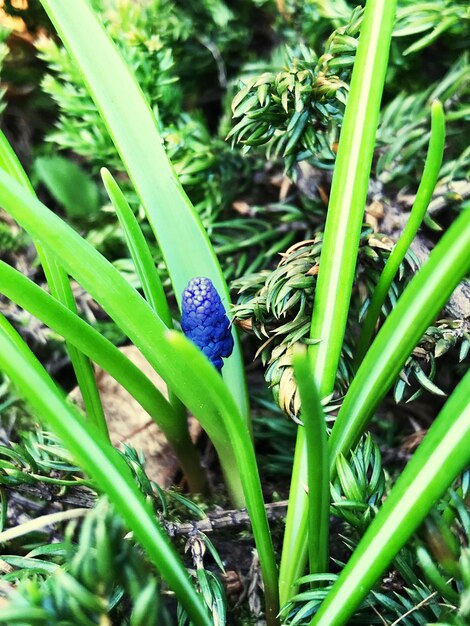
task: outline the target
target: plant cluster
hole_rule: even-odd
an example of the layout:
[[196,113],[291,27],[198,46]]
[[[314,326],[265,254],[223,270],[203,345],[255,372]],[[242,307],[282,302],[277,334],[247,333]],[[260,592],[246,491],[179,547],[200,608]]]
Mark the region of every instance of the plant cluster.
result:
[[[296,420],[300,410],[300,398],[295,380],[292,361],[296,342],[309,343],[310,322],[314,304],[314,296],[321,252],[322,233],[317,233],[315,240],[302,242],[293,246],[284,253],[276,269],[247,275],[231,284],[239,291],[238,304],[232,308],[233,321],[245,331],[253,333],[262,343],[258,351],[265,366],[265,380],[272,390],[277,403],[288,416]],[[444,355],[453,348],[458,348],[460,362],[466,359],[470,347],[468,323],[464,320],[448,320],[442,319],[428,329],[408,359],[394,386],[394,395],[396,402],[400,402],[407,391],[407,402],[416,399],[424,389],[439,395],[445,395],[433,382],[437,370],[436,359]],[[357,325],[364,319],[370,300],[393,244],[388,238],[372,232],[369,227],[362,232],[356,272],[354,299],[350,307],[354,316],[350,321],[349,337],[355,337],[358,332]],[[382,316],[387,316],[393,308],[409,279],[419,266],[413,255],[409,254],[401,268],[397,281],[392,283],[382,308]],[[344,343],[335,388],[337,397],[341,397],[347,390],[354,375],[354,346]]]
[[[48,489],[74,487],[75,491],[69,494],[68,506],[75,500],[93,505],[93,509],[71,509],[34,520],[34,529],[25,529],[32,522],[18,525],[12,542],[16,555],[2,555],[3,571],[0,593],[10,604],[0,615],[1,624],[95,624],[174,624],[165,604],[161,580],[124,526],[121,518],[105,498],[98,499],[93,482],[79,478],[80,470],[68,458],[68,453],[52,434],[39,430],[20,432],[20,441],[0,449],[2,458],[0,483],[6,487],[4,499],[15,485],[35,486],[34,498],[51,495]],[[142,493],[151,505],[161,522],[170,528],[183,515],[205,516],[200,508],[177,492],[164,492],[147,477],[142,456],[126,445],[122,455]],[[223,573],[224,568],[210,540],[202,533],[194,531],[187,541],[186,551],[190,551],[195,581],[219,624],[225,624],[226,601],[225,592],[215,574],[204,567],[204,553],[208,550]],[[77,531],[77,521],[70,522],[58,540],[47,546],[50,533],[42,528],[82,515],[85,519]],[[179,607],[179,624],[188,623],[184,611]]]
[[[379,445],[366,430],[397,380],[441,393],[432,381],[434,360],[458,348],[465,359],[470,336],[465,320],[436,320],[454,290],[470,271],[470,210],[462,203],[458,212],[445,212],[447,228],[420,269],[409,251],[442,176],[447,184],[465,174],[466,153],[459,144],[442,169],[447,117],[462,129],[467,59],[447,64],[444,89],[414,92],[408,115],[414,133],[409,147],[427,147],[426,161],[406,226],[396,245],[363,225],[366,203],[385,203],[385,171],[398,167],[400,180],[412,181],[422,159],[407,169],[384,130],[393,108],[380,115],[390,48],[395,40],[414,35],[414,48],[392,50],[391,60],[417,54],[440,38],[452,40],[467,27],[461,4],[437,1],[413,12],[391,0],[369,0],[361,10],[342,2],[307,3],[306,16],[333,27],[323,55],[313,51],[321,40],[291,45],[289,66],[250,80],[235,98],[236,136],[252,142],[255,165],[238,150],[232,157],[254,177],[284,166],[298,181],[302,163],[329,173],[317,184],[317,197],[293,190],[287,177],[281,181],[281,202],[237,202],[238,219],[226,220],[214,197],[232,201],[230,184],[210,174],[221,165],[236,189],[239,169],[222,155],[234,154],[181,104],[193,87],[185,54],[196,48],[195,68],[215,67],[219,85],[240,31],[227,29],[235,15],[224,2],[209,0],[192,9],[174,3],[40,0],[68,53],[50,41],[40,44],[42,55],[57,73],[44,84],[62,109],[54,141],[76,152],[101,174],[100,192],[118,222],[138,289],[77,230],[41,202],[9,142],[0,134],[0,203],[34,242],[49,292],[11,265],[0,260],[1,294],[63,337],[84,402],[84,414],[66,400],[62,391],[7,319],[0,315],[0,369],[53,434],[36,433],[0,448],[0,482],[10,488],[48,484],[67,488],[85,482],[105,497],[85,519],[77,538],[69,528],[58,545],[44,546],[44,536],[28,553],[26,541],[7,562],[13,569],[2,580],[7,585],[9,620],[67,620],[85,624],[121,619],[125,624],[164,622],[171,611],[163,590],[170,589],[179,605],[173,612],[179,623],[206,626],[226,622],[225,594],[218,577],[203,566],[207,548],[221,571],[224,567],[211,542],[199,534],[190,537],[191,577],[177,541],[170,541],[165,509],[169,499],[147,479],[140,454],[127,448],[123,456],[112,445],[92,362],[105,369],[147,411],[171,444],[192,492],[209,494],[208,477],[188,430],[188,411],[198,420],[215,448],[232,507],[247,508],[262,581],[266,625],[342,626],[347,623],[464,623],[468,616],[468,476],[470,424],[469,373],[455,387],[405,468],[383,469]],[[236,325],[228,326],[230,294],[225,275],[236,277],[243,299],[236,308],[237,323],[252,330],[262,340],[268,380],[282,409],[295,417],[295,447],[282,541],[269,523],[261,465],[255,449],[245,370]],[[167,395],[78,312],[69,277],[81,285],[168,385]],[[287,22],[284,35],[287,42],[304,5],[278,2],[278,20]],[[150,229],[155,237],[166,269],[162,276],[143,233]],[[255,144],[269,142],[278,164],[265,166]],[[167,275],[182,316],[180,329],[163,284]],[[27,535],[34,524],[0,533],[0,540]],[[446,11],[445,28],[434,28],[437,6]],[[444,97],[428,106],[426,118],[418,110],[431,94]],[[80,207],[72,202],[71,222],[80,223]],[[175,497],[197,516],[201,510],[180,496]],[[195,208],[176,174],[194,191]],[[274,255],[287,250],[277,268],[271,270]],[[429,141],[420,143],[430,113]],[[171,148],[171,128],[184,129],[178,137]],[[210,154],[219,147],[223,158],[216,165]],[[97,206],[96,193],[87,188],[87,201]],[[71,198],[60,188],[61,205],[68,206]],[[2,522],[6,520],[6,500],[2,494]],[[271,3],[258,3],[263,10],[273,11]],[[44,162],[36,168],[46,178]],[[419,360],[429,359],[430,372]]]
[[347,26],[337,29],[327,41],[324,54],[318,59],[314,51],[301,44],[298,50],[290,50],[284,72],[266,73],[249,81],[237,94],[232,102],[232,113],[236,123],[228,136],[247,147],[268,144],[268,154],[286,157],[286,165],[289,170],[295,161],[309,158],[316,162],[332,162],[342,120],[348,87],[351,66],[353,62],[363,12],[359,9],[354,11]]
[[[239,292],[238,304],[232,309],[233,319],[238,326],[255,334],[263,342],[260,350],[262,361],[266,365],[265,376],[267,384],[273,391],[276,401],[288,416],[296,419],[300,410],[300,398],[295,381],[292,360],[296,342],[309,343],[310,322],[314,305],[314,297],[322,246],[323,233],[317,233],[314,240],[297,243],[282,254],[282,258],[275,271],[264,270],[256,274],[247,275],[232,284]],[[356,301],[351,304],[351,308],[356,317],[350,321],[352,326],[363,319],[370,299],[393,245],[388,238],[375,233],[367,227],[362,231],[357,265],[354,296]],[[384,315],[389,314],[413,272],[417,270],[417,262],[408,254],[396,282],[392,283],[382,310]],[[335,388],[338,397],[343,395],[349,386],[354,373],[353,362],[353,346],[344,343]],[[356,335],[352,327],[348,336]]]
[[[242,174],[245,167],[222,140],[210,132],[207,121],[201,111],[201,91],[198,77],[204,77],[205,93],[212,88],[206,83],[211,69],[223,74],[222,84],[212,85],[216,99],[221,97],[217,92],[226,86],[228,67],[233,61],[232,49],[236,43],[248,37],[240,9],[236,20],[232,12],[222,1],[202,3],[199,8],[167,2],[149,2],[137,3],[103,0],[94,2],[104,26],[135,75],[155,116],[169,155],[180,179],[203,216],[214,221],[219,212],[230,200],[229,186],[237,185],[237,175]],[[125,171],[104,123],[95,107],[84,82],[66,51],[50,37],[44,37],[36,42],[40,56],[47,64],[49,70],[43,79],[42,88],[56,101],[60,112],[55,131],[48,135],[48,140],[61,149],[70,149],[85,158],[95,172],[105,165],[119,172]],[[238,58],[243,49],[237,45]],[[249,3],[244,11],[249,14]]]
[[66,529],[62,541],[44,547],[40,545],[32,550],[22,559],[18,556],[14,575],[3,576],[3,593],[7,592],[15,609],[3,609],[0,618],[2,624],[20,624],[31,623],[44,625],[68,623],[80,625],[121,623],[134,626],[168,623],[168,616],[162,615],[159,580],[143,557],[142,553],[127,534],[120,517],[116,515],[104,498],[97,503],[92,511],[86,515],[76,539],[76,522],[70,523]]

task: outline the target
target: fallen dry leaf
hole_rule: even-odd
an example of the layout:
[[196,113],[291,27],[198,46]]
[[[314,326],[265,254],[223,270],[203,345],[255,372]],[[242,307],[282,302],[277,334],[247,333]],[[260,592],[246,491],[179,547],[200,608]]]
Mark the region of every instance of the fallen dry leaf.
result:
[[[166,488],[173,484],[178,470],[178,464],[176,458],[163,433],[146,412],[126,390],[101,368],[96,368],[96,377],[112,443],[118,448],[125,444],[132,446],[138,451],[142,451],[146,461],[145,466],[148,477],[162,487]],[[119,348],[160,390],[167,397],[166,385],[134,345]],[[194,418],[190,416],[189,423],[191,438],[196,442],[202,431],[200,425]],[[83,406],[80,391],[77,386],[68,396],[82,408]]]

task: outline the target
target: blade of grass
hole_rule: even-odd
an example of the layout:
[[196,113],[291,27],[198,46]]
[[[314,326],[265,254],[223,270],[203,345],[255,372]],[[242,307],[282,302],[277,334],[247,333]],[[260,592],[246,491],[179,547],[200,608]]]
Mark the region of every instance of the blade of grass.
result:
[[304,425],[307,450],[307,463],[309,514],[308,541],[310,574],[328,572],[329,549],[330,485],[327,434],[324,413],[314,379],[310,360],[306,348],[294,353],[293,363],[295,375],[301,398],[301,418]]
[[171,587],[194,622],[199,626],[208,626],[212,623],[202,602],[190,581],[186,571],[163,531],[158,525],[153,512],[138,489],[125,462],[91,422],[85,422],[78,412],[68,405],[47,373],[18,335],[4,318],[0,315],[0,367],[20,389],[23,396],[31,405],[50,425],[52,429],[62,440],[79,464],[96,482],[99,488],[107,495],[145,550],[151,560]]
[[[137,220],[125,197],[114,178],[106,168],[102,168],[101,173],[102,179],[109,197],[116,211],[118,218],[123,229],[128,247],[141,282],[143,291],[146,299],[169,329],[173,327],[173,322],[161,280],[152,258],[150,251]],[[185,408],[176,396],[169,391],[170,400],[175,409],[180,415],[180,421],[186,414]]]
[[[219,407],[209,401],[204,389],[195,382],[197,372],[194,365],[176,353],[166,337],[167,327],[144,299],[103,256],[68,225],[29,193],[4,172],[0,170],[0,202],[5,210],[34,237],[38,238],[51,248],[63,266],[96,300],[138,348],[173,391],[204,426],[215,446],[224,471],[231,496],[236,507],[243,508],[245,501],[232,446],[225,427],[220,418]],[[224,385],[224,393],[219,399],[221,407],[231,395],[229,389]]]
[[[209,277],[224,300],[230,301],[228,288],[208,237],[195,210],[184,191],[165,153],[161,136],[158,132],[154,116],[133,76],[86,1],[40,0],[83,77],[138,194],[163,254],[173,285],[176,298],[180,302],[183,291],[190,279],[196,276]],[[245,418],[249,419],[247,394],[238,338],[233,328],[235,346],[232,356],[225,362],[223,376],[237,401]]]
[[444,493],[458,474],[470,463],[470,448],[468,444],[470,437],[470,372],[468,372],[447,402],[416,452],[397,481],[390,494],[374,519],[316,615],[311,622],[312,626],[344,626],[380,576],[403,546],[422,522],[434,504]]
[[36,624],[43,625],[50,615],[46,610],[41,608],[19,607],[11,607],[7,605],[6,607],[2,608],[2,621],[6,624],[11,624],[24,623],[33,625]]
[[6,172],[33,195],[36,196],[35,191],[28,177],[17,156],[13,150],[4,133],[0,129],[0,168]]
[[0,544],[8,542],[32,532],[35,532],[40,529],[77,518],[86,516],[91,510],[87,508],[77,508],[73,509],[70,509],[40,516],[21,523],[0,533]]
[[[332,393],[343,341],[356,263],[364,209],[366,200],[380,106],[387,65],[396,4],[395,0],[367,0],[337,154],[320,262],[311,327],[311,337],[319,342],[309,347],[309,353],[314,365],[315,380],[322,398]],[[299,428],[296,446],[280,574],[281,606],[289,600],[295,581],[304,573],[307,549],[308,500],[303,488],[307,469],[305,431]]]
[[108,195],[114,207],[125,236],[127,244],[143,289],[146,299],[169,329],[173,327],[172,319],[162,284],[154,263],[148,246],[135,216],[119,186],[107,168],[101,168],[101,176]]
[[362,327],[355,358],[355,367],[359,366],[371,342],[382,307],[393,280],[424,218],[437,182],[442,162],[445,142],[445,119],[442,105],[438,100],[432,103],[431,114],[431,135],[427,155],[421,180],[409,218],[400,238],[394,247],[387,261],[375,290]]
[[[227,393],[222,379],[201,352],[182,334],[175,331],[167,331],[167,337],[169,342],[184,359],[194,364],[195,381],[203,391],[205,396],[217,405],[228,436],[232,444],[245,496],[260,564],[264,585],[266,608],[266,622],[268,626],[274,626],[279,623],[278,617],[279,605],[277,568],[272,540],[266,513],[256,457],[249,429],[232,397]],[[205,429],[204,420],[200,422]],[[210,437],[210,429],[206,429]]]
[[[109,437],[107,426],[92,366],[88,359],[73,346],[67,346],[69,355],[83,399],[87,415],[95,423],[105,436]],[[74,312],[77,311],[74,296],[67,276],[57,262],[53,254],[36,240],[35,245],[42,266],[52,295]],[[16,155],[2,131],[0,129],[0,168],[4,170],[35,197],[37,197],[31,183]]]
[[396,379],[406,360],[427,328],[438,314],[457,285],[470,270],[470,209],[466,209],[449,228],[431,253],[429,259],[413,278],[403,293],[369,349],[344,399],[329,440],[330,450],[330,468],[333,473],[337,455],[341,453],[347,456],[348,452],[358,441],[373,413]]
[[0,292],[43,322],[66,339],[70,343],[104,369],[130,393],[159,426],[174,450],[192,491],[202,493],[208,491],[204,472],[201,467],[196,449],[190,438],[185,420],[179,419],[171,405],[143,372],[109,341],[83,320],[19,272],[0,260]]

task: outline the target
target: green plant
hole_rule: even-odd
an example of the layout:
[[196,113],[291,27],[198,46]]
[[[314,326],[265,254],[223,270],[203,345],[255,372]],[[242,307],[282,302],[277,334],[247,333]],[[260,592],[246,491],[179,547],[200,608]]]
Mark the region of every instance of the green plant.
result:
[[[383,42],[391,36],[394,6],[372,3],[363,23],[362,42],[367,41],[367,48],[359,45],[352,77],[333,180],[315,297],[316,303],[312,316],[311,337],[315,341],[309,348],[314,365],[315,379],[323,397],[329,395],[333,389],[346,323],[355,264],[361,225],[380,103],[379,84],[385,75],[386,51]],[[437,247],[432,259],[408,286],[368,353],[347,394],[329,440],[330,446],[331,472],[335,472],[335,459],[338,454],[350,451],[374,410],[386,390],[406,358],[404,354],[426,329],[421,324],[431,321],[442,305],[442,300],[436,300],[435,289],[428,277],[438,278],[437,271],[446,271]],[[307,456],[304,430],[299,429],[280,575],[281,603],[289,598],[295,581],[302,573],[306,550],[308,507],[304,489]],[[439,247],[444,254],[446,248],[456,252],[452,263],[460,267],[459,276],[463,278],[470,260],[462,248],[454,245],[458,227],[469,229],[470,213],[466,212],[458,226],[449,231]],[[339,609],[332,608],[329,617],[341,620]],[[433,300],[436,307],[427,309],[428,315],[423,314]],[[369,392],[365,392],[364,379],[368,379]],[[442,293],[444,300],[452,290]],[[380,47],[372,53],[372,45]],[[354,415],[353,402],[358,412]]]
[[[47,246],[54,249],[54,254],[107,308],[121,326],[153,363],[176,394],[201,420],[219,449],[233,498],[238,505],[244,502],[244,489],[248,498],[248,506],[258,508],[258,513],[253,509],[265,579],[271,619],[275,619],[277,594],[273,553],[247,421],[243,378],[236,343],[234,354],[224,366],[224,377],[230,384],[238,405],[217,373],[193,345],[170,334],[159,315],[164,316],[161,299],[157,313],[133,290],[112,266],[58,218],[47,211],[30,193],[5,174],[5,203],[27,230],[38,234],[37,225]],[[162,148],[153,117],[123,62],[109,42],[89,8],[84,4],[80,12],[69,14],[53,2],[44,5],[58,25],[64,39],[78,55],[77,61],[91,82],[90,88],[100,108],[132,177],[136,178],[136,186],[147,209],[150,222],[159,221],[159,235],[176,294],[180,297],[188,280],[195,275],[209,276],[221,295],[227,294],[227,289],[208,241],[190,204],[176,180]],[[94,45],[101,41],[101,69],[87,55],[85,32],[94,32]],[[186,417],[177,400],[175,409],[179,415],[168,420],[174,432],[187,433]],[[202,609],[191,594],[186,604],[189,613],[196,621],[202,619]],[[193,257],[177,251],[177,245],[185,246],[186,237],[192,241]],[[234,465],[234,453],[246,478],[242,486]],[[9,336],[10,351],[18,340],[5,325],[5,342]],[[75,437],[79,450],[86,452],[83,437]],[[157,204],[171,216],[169,222],[156,210]],[[95,472],[98,452],[88,458]],[[42,383],[49,386],[49,393],[43,389],[43,401],[51,392],[50,383],[44,377]],[[21,171],[10,153],[5,153],[15,165],[9,171]],[[103,79],[110,77],[109,66],[114,66],[113,77],[107,86]],[[29,354],[31,366],[39,377],[38,365]],[[70,418],[70,423],[85,427],[78,417]],[[116,102],[123,94],[121,112],[116,111]],[[70,256],[70,244],[76,250],[75,261]],[[163,231],[169,227],[175,232],[170,238]],[[158,422],[164,426],[165,412],[161,412]],[[47,413],[50,418],[53,401],[50,397]],[[182,567],[175,567],[175,577],[181,576]],[[147,512],[140,523],[151,523]],[[206,398],[202,405],[199,399],[203,388]],[[77,333],[72,330],[72,342],[79,340]],[[133,131],[123,125],[125,121],[134,125]],[[170,441],[177,447],[177,438],[169,436]],[[73,22],[80,13],[80,27]],[[11,360],[9,369],[10,373],[16,364]],[[39,400],[35,389],[33,405]],[[168,349],[166,357],[161,349],[166,345]],[[72,260],[73,270],[68,264],[66,257]],[[173,358],[178,352],[180,357],[179,363]],[[126,291],[128,295],[127,303],[122,296]],[[128,503],[127,509],[128,515],[133,511]],[[63,404],[61,411],[71,411]],[[119,72],[122,81],[114,80]],[[188,378],[187,367],[194,375]],[[153,345],[149,344],[148,337],[153,337]],[[224,425],[224,416],[230,417]],[[175,377],[181,381],[174,385]],[[234,444],[227,437],[227,430]]]
[[[102,177],[122,227],[145,296],[141,296],[99,252],[36,198],[8,144],[1,147],[0,198],[3,207],[42,247],[60,270],[61,279],[68,289],[67,274],[76,279],[104,309],[162,377],[170,391],[168,400],[105,339],[59,300],[42,291],[3,262],[0,266],[2,291],[64,336],[81,360],[86,355],[104,367],[134,395],[166,434],[195,489],[205,489],[203,473],[187,432],[186,407],[198,419],[216,448],[232,502],[248,510],[263,577],[267,626],[279,625],[280,603],[288,614],[299,580],[311,585],[310,596],[322,601],[307,610],[309,623],[332,626],[346,624],[388,564],[393,561],[434,505],[470,461],[467,439],[470,433],[469,375],[465,376],[440,413],[424,441],[379,509],[383,483],[378,455],[369,437],[359,443],[375,410],[396,379],[419,340],[445,304],[453,289],[470,270],[470,210],[463,210],[438,243],[427,262],[408,283],[400,297],[392,294],[393,309],[357,367],[344,374],[344,396],[331,433],[327,431],[324,414],[337,382],[342,351],[349,350],[344,340],[361,239],[363,217],[396,6],[388,0],[367,0],[343,118],[322,245],[306,255],[319,257],[307,353],[294,353],[294,370],[299,386],[300,420],[279,576],[252,437],[243,370],[236,332],[234,354],[223,364],[222,377],[203,353],[173,326],[173,319],[149,250],[124,193],[107,169]],[[222,272],[199,218],[183,190],[164,151],[156,119],[128,69],[85,0],[65,4],[59,0],[41,0],[73,60],[73,71],[80,72],[127,172],[163,254],[178,303],[189,280],[199,276],[210,280],[227,307],[229,295]],[[199,626],[211,624],[207,598],[218,587],[213,578],[197,573],[202,599],[155,516],[155,511],[128,465],[109,443],[104,419],[87,407],[88,420],[69,404],[32,353],[4,318],[0,317],[0,365],[35,411],[44,418],[82,469],[107,497],[186,611],[179,616]],[[333,585],[329,572],[329,482],[336,507],[343,494],[353,506],[343,518],[363,536]],[[437,103],[433,109],[433,132],[429,150],[433,174],[425,173],[423,185],[434,187],[443,147],[443,110]],[[304,335],[304,325],[283,330],[298,333],[289,339],[293,343]],[[310,540],[310,577],[302,580]],[[263,88],[253,96],[266,105],[268,95]],[[422,215],[430,197],[429,188],[419,208]],[[93,609],[99,610],[95,596],[85,595]],[[294,303],[280,303],[280,317]],[[294,302],[303,305],[307,296],[299,292]],[[298,284],[295,273],[285,295]],[[387,295],[385,288],[378,306],[380,311]],[[262,303],[269,314],[271,302]],[[309,85],[308,98],[316,96]]]
[[[11,582],[20,581],[8,590],[14,607],[3,609],[0,618],[1,624],[21,624],[28,623],[45,625],[65,622],[77,624],[111,623],[111,619],[132,625],[168,623],[163,613],[158,579],[144,560],[140,551],[130,538],[125,538],[126,532],[121,519],[104,499],[99,501],[94,510],[86,515],[76,542],[74,538],[77,522],[69,522],[63,541],[55,544],[49,550],[39,547],[28,552],[28,558],[23,559],[24,570],[17,569],[11,578]],[[125,618],[128,602],[132,606],[129,622]],[[28,566],[38,572],[32,580]]]
[[[249,188],[247,174],[254,159],[249,164],[241,158],[240,151],[233,151],[223,140],[223,131],[211,130],[203,110],[205,101],[219,100],[228,80],[226,74],[242,62],[244,51],[240,41],[249,36],[250,15],[253,10],[250,1],[238,7],[237,19],[222,0],[191,6],[153,0],[137,4],[129,1],[101,0],[94,2],[98,17],[136,77],[154,114],[169,157],[181,183],[210,234],[218,254],[227,260],[223,270],[228,273],[232,255],[223,249],[225,242],[224,232],[218,234],[221,217],[242,187]],[[47,135],[47,141],[60,150],[70,150],[84,158],[94,174],[104,166],[111,169],[120,182],[132,207],[137,213],[138,199],[128,180],[120,158],[104,122],[95,108],[84,79],[65,50],[51,37],[41,37],[36,42],[36,48],[48,67],[41,88],[54,99],[59,111],[54,130]],[[166,280],[166,269],[158,246],[151,249]],[[97,218],[96,229],[101,227],[106,215],[102,213]],[[217,79],[217,70],[224,77],[220,85]],[[215,76],[214,84],[208,84],[213,72]],[[244,230],[238,238],[242,244]],[[206,87],[201,94],[201,83]]]
[[[231,309],[234,319],[241,328],[254,334],[262,342],[261,359],[266,366],[265,375],[266,381],[272,390],[277,403],[290,418],[296,419],[300,409],[300,399],[293,374],[292,357],[294,346],[297,342],[309,343],[310,322],[315,302],[315,291],[323,242],[323,232],[315,232],[315,239],[296,243],[283,254],[277,268],[272,271],[264,270],[255,274],[249,274],[233,282],[232,286],[239,290],[238,304]],[[371,227],[364,227],[361,235],[355,279],[355,289],[350,310],[357,312],[356,319],[350,315],[349,324],[354,333],[359,320],[368,309],[368,304],[381,276],[393,245],[388,238],[373,232]],[[386,295],[386,301],[381,303],[384,313],[389,314],[417,266],[414,256],[409,252],[402,265],[399,275],[392,284]],[[353,375],[353,347],[344,341],[335,382],[335,391],[337,396],[344,394],[349,386]],[[364,290],[367,294],[366,302],[362,302]],[[414,378],[409,375],[406,380],[410,381]]]
[[[92,509],[76,508],[39,517],[0,534],[0,542],[9,540],[20,554],[12,555],[3,554],[3,564],[11,567],[11,571],[3,574],[0,595],[9,599],[9,606],[0,613],[1,624],[18,624],[31,623],[45,625],[65,622],[85,625],[98,622],[137,626],[141,624],[174,624],[165,606],[162,584],[154,569],[125,527],[121,518],[105,498],[99,498]],[[75,478],[79,469],[66,458],[70,455],[49,432],[22,432],[21,441],[9,448],[0,449],[2,456],[15,461],[2,463],[1,485],[18,485],[27,477],[26,468],[37,473],[29,475],[28,485],[81,485],[85,481]],[[122,456],[128,465],[140,490],[165,526],[170,527],[185,509],[189,513],[204,517],[202,510],[177,492],[164,492],[146,476],[142,455],[126,445]],[[223,565],[209,538],[200,532],[192,532],[187,542],[194,568],[191,572],[209,610],[221,625],[225,623],[226,601],[223,587],[212,571],[205,569],[204,554],[208,552],[223,572]],[[67,526],[60,541],[47,545],[49,524],[57,524],[74,519]],[[179,604],[180,624],[188,623],[187,615]],[[57,476],[53,479],[46,474],[52,466]],[[84,521],[77,533],[77,519],[82,517]],[[95,485],[87,481],[90,496]]]

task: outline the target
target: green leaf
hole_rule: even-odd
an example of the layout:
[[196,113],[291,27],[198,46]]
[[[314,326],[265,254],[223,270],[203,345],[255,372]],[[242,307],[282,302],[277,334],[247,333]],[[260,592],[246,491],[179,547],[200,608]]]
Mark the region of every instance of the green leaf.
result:
[[[114,266],[68,225],[23,189],[8,175],[0,170],[0,201],[5,209],[32,235],[54,250],[57,258],[65,269],[80,282],[138,348],[173,391],[198,419],[210,419],[215,432],[210,435],[214,442],[221,462],[226,469],[227,482],[236,506],[244,507],[243,493],[238,473],[233,470],[235,463],[232,446],[220,417],[217,405],[209,401],[195,381],[195,369],[191,362],[175,352],[166,335],[167,327],[139,293],[131,286]],[[223,398],[231,394],[225,384]]]
[[[169,329],[173,327],[173,322],[161,280],[138,222],[124,195],[115,180],[106,168],[102,168],[101,174],[104,185],[117,214],[125,235],[126,241],[144,292],[146,299]],[[170,392],[170,400],[174,408],[179,414],[179,421],[185,419],[186,411],[179,399]],[[196,486],[196,482],[192,481],[191,476],[199,478],[198,482],[201,487],[203,485],[201,468],[193,464],[193,468],[189,475],[185,472],[190,481]]]
[[362,327],[355,359],[356,367],[360,364],[373,336],[377,321],[393,280],[423,220],[432,197],[438,178],[442,162],[445,142],[445,121],[443,108],[439,100],[432,103],[431,116],[431,133],[427,155],[422,176],[413,206],[407,223],[397,243],[392,250],[375,289]]
[[58,565],[49,561],[45,561],[40,559],[23,557],[24,556],[12,555],[2,555],[2,560],[13,567],[30,570],[32,575],[33,573],[46,574],[53,574],[59,567]]
[[198,492],[203,491],[204,480],[202,471],[199,465],[198,454],[189,436],[185,418],[180,420],[171,405],[157,388],[138,367],[110,342],[79,317],[16,270],[0,260],[0,292],[46,324],[110,374],[116,380],[137,400],[159,426],[173,448],[193,491]]
[[1,619],[1,623],[6,624],[13,624],[17,623],[22,624],[38,624],[42,626],[45,622],[51,618],[51,614],[42,608],[16,607],[8,607],[2,608]]
[[427,328],[445,304],[457,285],[470,269],[470,209],[466,209],[452,224],[434,249],[425,265],[421,268],[408,285],[381,329],[366,355],[345,397],[330,437],[330,468],[333,473],[336,455],[343,453],[345,457],[361,436],[375,410],[396,379],[406,360]]
[[[325,228],[315,295],[310,337],[319,341],[308,348],[314,365],[314,375],[321,399],[332,393],[341,352],[349,307],[372,160],[395,12],[396,0],[367,0],[338,149]],[[280,574],[281,605],[287,602],[293,590],[294,581],[303,574],[308,538],[306,530],[308,517],[308,501],[303,489],[307,469],[305,432],[299,428],[295,454]]]
[[[248,427],[234,401],[216,370],[197,348],[182,334],[175,331],[167,331],[167,339],[184,361],[193,364],[193,382],[200,390],[206,402],[212,402],[217,406],[219,415],[225,425],[225,435],[231,442],[237,465],[231,469],[239,472],[252,527],[265,589],[266,617],[268,626],[277,624],[277,616],[279,609],[279,604],[277,570],[273,544],[265,509],[260,477],[253,445]],[[220,430],[211,417],[202,415],[199,420],[217,449],[221,447]]]
[[34,164],[34,171],[40,182],[45,185],[52,197],[63,207],[70,218],[86,218],[94,216],[99,210],[99,190],[94,180],[76,163],[64,157],[56,155],[52,156],[37,157]]
[[[88,416],[109,437],[99,393],[91,364],[86,357],[70,345],[68,350]],[[43,248],[42,244],[36,240],[35,245],[52,295],[74,312],[77,310],[72,290],[67,276],[56,260],[52,251]],[[0,131],[0,168],[7,173],[34,197],[36,197],[34,189],[19,160],[2,131]]]
[[[85,422],[78,412],[69,405],[54,383],[26,345],[4,318],[0,316],[0,366],[21,390],[24,397],[41,416],[48,421],[51,427],[72,453],[80,465],[96,482],[98,486],[108,497],[146,551],[149,557],[166,580],[197,626],[210,626],[211,622],[203,605],[188,577],[186,570],[157,522],[151,509],[134,482],[127,464],[93,424]],[[56,565],[47,562],[48,567]]]
[[[157,129],[155,118],[133,76],[86,1],[40,0],[67,49],[83,76],[92,97],[105,123],[143,206],[163,254],[178,303],[189,280],[196,276],[209,277],[226,304],[230,301],[229,291],[209,239],[195,210],[181,186],[165,153],[162,139]],[[248,403],[239,343],[234,329],[235,348],[231,357],[225,362],[223,374],[244,416],[248,420]]]
[[441,390],[425,373],[421,367],[417,363],[413,369],[414,374],[416,378],[422,387],[428,391],[433,394],[442,396],[446,396],[446,393]]
[[330,492],[329,467],[326,425],[324,413],[313,376],[313,370],[305,348],[294,352],[293,363],[295,375],[301,398],[301,418],[304,424],[307,446],[309,517],[309,528],[308,535],[310,574],[322,573],[328,570],[329,550],[329,532]]
[[106,168],[102,168],[101,173],[102,179],[110,199],[115,209],[125,235],[127,244],[130,252],[146,298],[149,303],[169,328],[173,326],[170,312],[162,284],[149,249],[136,218],[125,197],[114,178]]
[[311,622],[312,626],[344,626],[377,580],[422,522],[434,504],[443,494],[455,478],[470,463],[470,448],[468,444],[470,436],[470,402],[469,397],[470,371],[460,383],[445,405],[420,446],[400,476],[385,502],[374,519],[316,615]]

